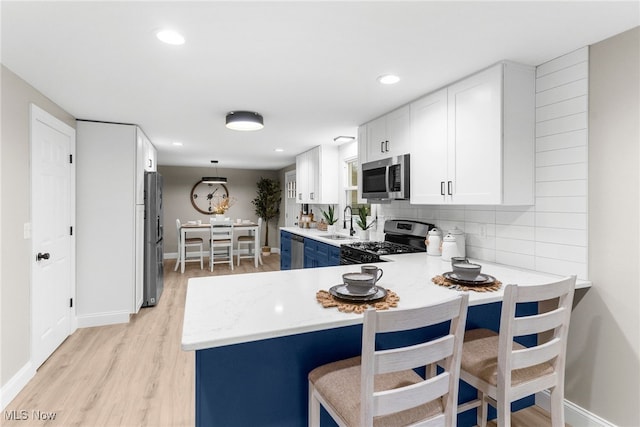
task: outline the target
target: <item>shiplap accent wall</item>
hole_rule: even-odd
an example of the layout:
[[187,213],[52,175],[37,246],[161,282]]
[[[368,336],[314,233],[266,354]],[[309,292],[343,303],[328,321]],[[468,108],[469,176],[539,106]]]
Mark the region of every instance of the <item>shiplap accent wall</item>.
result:
[[560,275],[577,274],[579,278],[587,279],[587,204],[588,48],[586,47],[538,66],[536,72],[536,201],[535,206],[416,206],[403,201],[377,206],[378,215],[388,218],[412,218],[434,223],[444,231],[455,226],[465,231],[467,240],[467,253],[469,257]]

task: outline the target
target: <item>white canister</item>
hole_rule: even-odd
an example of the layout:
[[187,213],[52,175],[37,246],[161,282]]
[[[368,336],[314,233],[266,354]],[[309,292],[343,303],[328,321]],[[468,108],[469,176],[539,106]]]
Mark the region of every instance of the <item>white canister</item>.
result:
[[458,256],[462,257],[466,257],[466,244],[465,233],[457,227],[455,227],[447,232],[449,234],[455,237],[459,255]]
[[452,234],[448,234],[443,238],[442,245],[442,260],[445,261],[450,262],[451,258],[460,256],[457,245],[455,236],[451,235]]
[[427,246],[427,254],[434,256],[441,256],[441,250],[440,248],[442,240],[442,233],[436,228],[434,228],[429,231],[425,241],[425,243]]

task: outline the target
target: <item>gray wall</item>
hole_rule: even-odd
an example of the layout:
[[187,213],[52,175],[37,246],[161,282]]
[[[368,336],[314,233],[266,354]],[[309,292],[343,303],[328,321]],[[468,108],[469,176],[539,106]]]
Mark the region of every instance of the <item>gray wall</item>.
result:
[[[195,220],[209,221],[209,216],[198,212],[192,205],[190,199],[190,193],[193,186],[204,176],[212,176],[212,168],[166,166],[159,166],[158,171],[163,177],[164,181],[163,194],[164,222],[164,247],[165,257],[177,254],[177,232],[174,220],[179,219],[183,222]],[[275,179],[279,179],[278,171],[262,170],[230,169],[218,168],[219,175],[227,177],[228,181],[227,187],[230,198],[235,199],[235,204],[227,211],[226,216],[236,219],[236,218],[257,220],[253,204],[250,202],[257,196],[257,188],[256,184],[261,177]],[[279,238],[277,220],[271,220],[269,224],[269,245],[273,248],[279,248]],[[264,245],[264,230],[260,240]]]
[[568,399],[617,425],[624,426],[640,426],[640,418],[640,156],[640,26],[594,45],[590,47],[589,121],[589,277],[594,284],[577,306],[572,315],[568,357],[566,395]]
[[3,65],[1,71],[1,115],[2,129],[0,181],[2,202],[1,207],[1,234],[2,256],[0,260],[0,291],[1,295],[0,328],[0,384],[4,387],[18,372],[30,362],[30,323],[31,315],[30,292],[31,240],[23,238],[23,224],[31,222],[30,205],[30,103],[34,103],[75,129],[75,119]]

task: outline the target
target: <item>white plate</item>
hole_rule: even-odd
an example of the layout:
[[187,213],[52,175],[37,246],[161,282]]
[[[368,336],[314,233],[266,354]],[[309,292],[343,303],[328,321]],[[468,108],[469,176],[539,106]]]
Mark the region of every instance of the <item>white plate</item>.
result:
[[344,296],[355,297],[363,297],[375,294],[377,292],[377,288],[375,286],[367,291],[368,292],[361,293],[363,292],[354,292],[351,290],[349,290],[348,286],[343,284],[344,285],[339,286],[335,289],[336,293],[337,293]]
[[329,291],[334,297],[348,301],[358,302],[362,303],[366,302],[369,303],[377,301],[384,298],[387,294],[386,290],[383,287],[374,287],[375,293],[368,295],[351,295],[340,293],[337,290],[346,287],[346,285],[342,284],[330,287]]

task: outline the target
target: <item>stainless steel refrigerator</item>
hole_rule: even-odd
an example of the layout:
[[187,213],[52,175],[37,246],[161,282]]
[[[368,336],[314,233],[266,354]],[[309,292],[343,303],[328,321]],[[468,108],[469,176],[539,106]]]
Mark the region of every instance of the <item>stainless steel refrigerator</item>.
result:
[[144,296],[143,307],[152,306],[157,305],[163,290],[163,223],[162,188],[163,180],[161,175],[156,172],[145,172],[145,187],[144,191],[145,213],[144,224],[144,239],[145,243],[144,252]]

